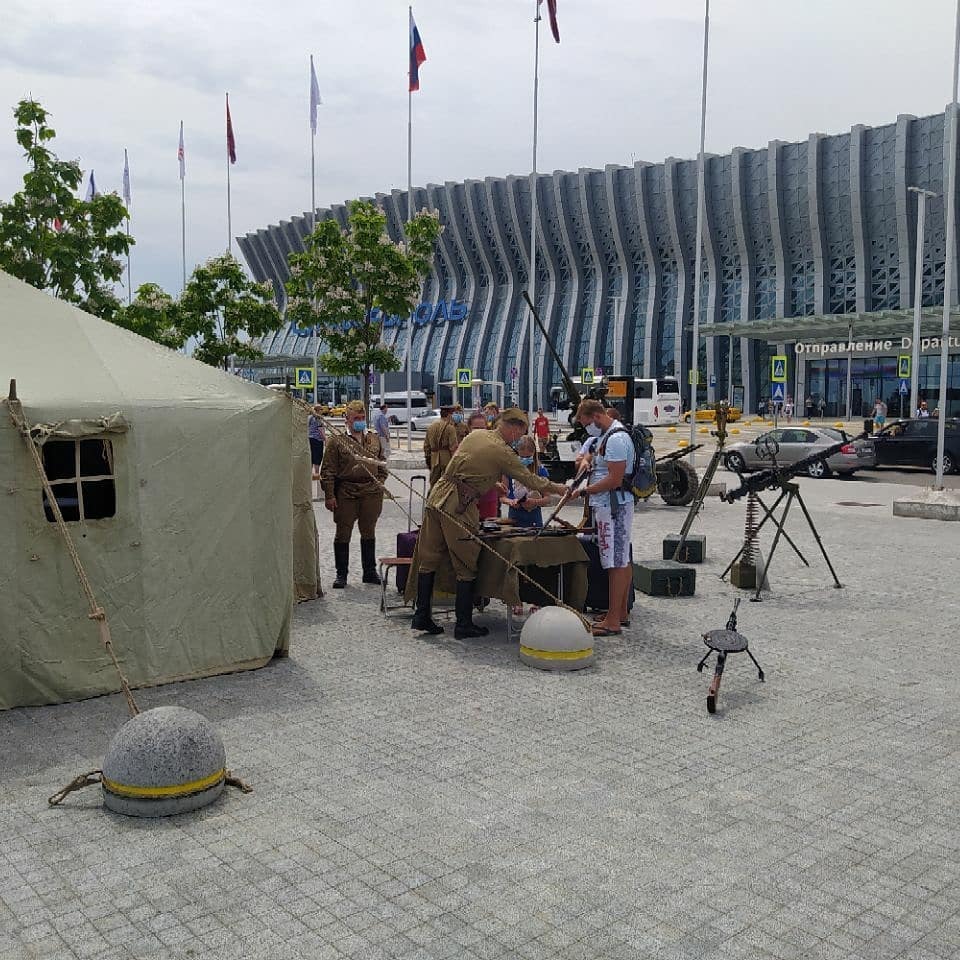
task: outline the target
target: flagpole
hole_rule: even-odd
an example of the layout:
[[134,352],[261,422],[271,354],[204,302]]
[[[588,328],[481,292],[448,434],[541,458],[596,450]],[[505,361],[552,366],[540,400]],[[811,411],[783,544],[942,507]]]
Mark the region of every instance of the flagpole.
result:
[[315,179],[315,140],[316,136],[315,109],[313,101],[314,95],[314,85],[313,81],[315,73],[313,62],[313,56],[311,53],[310,58],[310,78],[311,100],[311,233],[315,230],[316,222],[316,202]]
[[[227,211],[228,225],[228,245],[227,250],[228,254],[232,254],[232,226],[230,169],[231,163],[229,138],[228,136],[226,150]],[[226,92],[226,99],[227,113],[229,118],[229,94]]]
[[181,190],[181,234],[182,256],[182,292],[186,288],[186,264],[185,241],[185,167],[183,151],[183,121],[181,121],[180,128],[180,142],[179,155]]
[[[946,198],[947,211],[944,298],[942,321],[940,374],[939,381],[939,410],[937,428],[937,451],[934,489],[944,490],[943,478],[944,474],[943,465],[945,443],[946,419],[949,414],[947,399],[949,356],[950,313],[953,300],[953,276],[956,245],[956,212],[958,121],[958,89],[960,85],[960,0],[958,0],[956,18],[952,98],[950,106],[949,151]],[[917,284],[922,278],[917,276]]]
[[[128,288],[128,305],[132,304],[132,291],[131,268],[131,261],[129,245],[128,244],[127,253],[127,266]],[[129,237],[130,231],[130,218],[126,217],[126,232]]]
[[[126,232],[129,237],[130,232],[129,201],[129,176],[128,155],[126,147],[123,152],[125,157],[124,164],[124,180],[123,187],[125,196],[124,199],[127,206],[128,215],[126,218]],[[129,306],[132,302],[132,289],[131,258],[129,244],[127,250],[128,303]]]
[[[539,34],[541,18],[540,9],[540,0],[535,0],[535,42],[533,108],[532,169],[530,184],[531,206],[530,254],[530,274],[528,280],[529,294],[531,303],[536,305],[537,255],[536,237],[537,233],[538,202],[537,179],[539,71]],[[531,310],[528,320],[528,410],[532,413],[534,407],[534,318]]]
[[[690,362],[691,379],[690,388],[690,444],[692,448],[695,444],[696,418],[699,372],[699,329],[705,192],[705,134],[707,99],[707,84],[710,0],[705,0],[704,36],[702,78],[700,144],[698,159],[698,190],[696,230],[695,267],[693,303],[692,350]],[[695,452],[690,453],[691,465],[694,461]]]
[[[412,447],[412,347],[413,313],[408,318],[406,360],[407,423],[407,444],[408,452]],[[407,220],[408,224],[413,218],[412,169],[412,91],[412,76],[408,75],[408,177]],[[408,9],[409,22],[408,27],[408,34],[412,38],[413,19],[412,14],[412,5]]]

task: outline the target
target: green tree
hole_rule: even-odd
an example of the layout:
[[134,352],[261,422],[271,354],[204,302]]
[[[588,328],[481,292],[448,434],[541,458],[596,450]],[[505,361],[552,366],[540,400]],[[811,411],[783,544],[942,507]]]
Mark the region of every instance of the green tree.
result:
[[208,364],[226,369],[231,355],[246,361],[259,359],[264,354],[249,341],[278,330],[283,324],[283,319],[275,303],[273,288],[269,282],[255,283],[246,276],[240,263],[231,254],[223,254],[196,268],[190,278],[177,306],[177,326],[184,339],[195,338],[194,357]]
[[424,210],[405,226],[406,243],[394,243],[387,234],[385,213],[368,201],[351,202],[347,230],[342,230],[335,220],[321,221],[306,241],[306,251],[289,256],[291,276],[285,285],[289,296],[286,317],[303,329],[313,326],[328,348],[317,360],[326,371],[337,376],[361,376],[365,408],[369,405],[369,375],[373,370],[384,372],[399,369],[400,364],[393,351],[381,345],[382,319],[389,315],[408,316],[421,292],[423,280],[431,267],[436,243],[442,229],[437,216]]
[[178,303],[158,285],[153,283],[146,283],[139,287],[131,304],[121,306],[113,318],[113,322],[122,327],[163,345],[175,349],[181,348],[187,339],[180,328],[180,312]]
[[14,110],[17,141],[24,150],[28,168],[23,177],[23,188],[6,203],[0,203],[0,269],[105,319],[111,319],[120,305],[112,286],[123,279],[123,259],[134,241],[119,228],[128,213],[117,194],[98,195],[88,202],[75,196],[84,176],[77,162],[60,160],[50,147],[56,133],[48,124],[48,113],[34,100],[22,100]]

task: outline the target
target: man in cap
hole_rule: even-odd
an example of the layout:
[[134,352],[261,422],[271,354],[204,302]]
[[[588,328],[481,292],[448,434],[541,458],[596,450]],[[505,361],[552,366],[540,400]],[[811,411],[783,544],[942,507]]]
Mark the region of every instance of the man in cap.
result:
[[320,472],[326,508],[333,513],[336,526],[334,545],[336,577],[332,587],[340,589],[346,587],[349,564],[349,549],[354,523],[359,525],[363,583],[380,584],[376,568],[375,527],[382,510],[383,495],[382,485],[387,477],[386,465],[377,467],[359,462],[356,456],[385,461],[380,440],[375,432],[368,431],[363,402],[356,400],[347,404],[345,414],[346,434],[329,435]]
[[430,470],[430,482],[431,486],[437,482],[456,451],[459,442],[455,426],[451,418],[453,411],[453,406],[442,406],[440,410],[440,419],[430,424],[427,429],[423,447],[426,467]]
[[496,403],[491,401],[486,404],[483,409],[487,422],[488,428],[493,428],[500,413],[499,408]]
[[528,432],[527,415],[517,408],[509,408],[501,414],[496,429],[474,430],[467,435],[429,495],[416,550],[419,563],[416,606],[412,627],[435,635],[444,630],[432,620],[431,601],[436,571],[443,566],[452,566],[457,578],[455,609],[456,613],[455,638],[462,639],[487,635],[487,629],[473,624],[473,593],[481,547],[478,541],[468,537],[465,528],[475,533],[479,530],[478,500],[496,485],[505,474],[523,482],[525,486],[538,492],[564,494],[567,488],[535,475],[521,461],[511,446]]

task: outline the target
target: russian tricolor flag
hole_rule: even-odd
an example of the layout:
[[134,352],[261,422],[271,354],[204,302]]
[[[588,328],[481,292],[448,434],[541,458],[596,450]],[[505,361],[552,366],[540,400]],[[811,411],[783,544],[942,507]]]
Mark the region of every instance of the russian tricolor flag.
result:
[[409,11],[410,46],[409,83],[409,92],[419,91],[419,68],[427,59],[422,41],[413,17],[411,7]]

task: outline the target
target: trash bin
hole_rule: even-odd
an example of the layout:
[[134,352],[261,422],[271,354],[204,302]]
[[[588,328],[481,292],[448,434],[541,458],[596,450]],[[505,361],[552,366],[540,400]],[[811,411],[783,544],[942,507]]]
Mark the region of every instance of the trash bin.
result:
[[863,428],[866,433],[872,434],[874,430],[874,422],[872,418],[865,418]]

